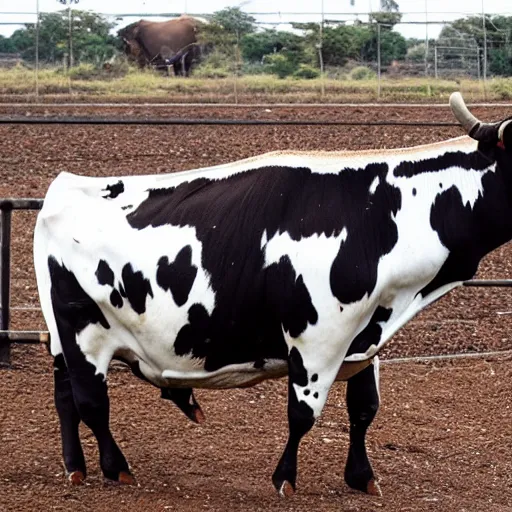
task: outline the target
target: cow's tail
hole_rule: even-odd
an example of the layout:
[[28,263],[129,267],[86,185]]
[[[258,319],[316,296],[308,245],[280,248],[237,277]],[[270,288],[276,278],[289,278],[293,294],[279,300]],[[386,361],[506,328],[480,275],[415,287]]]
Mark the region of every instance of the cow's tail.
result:
[[51,299],[51,278],[48,264],[51,253],[50,248],[52,241],[49,221],[56,212],[55,209],[56,205],[52,201],[52,194],[51,192],[52,184],[45,199],[42,210],[39,212],[34,232],[33,249],[34,265],[41,309],[50,335],[50,347],[52,355],[55,356],[62,353],[61,343],[57,328],[56,322]]

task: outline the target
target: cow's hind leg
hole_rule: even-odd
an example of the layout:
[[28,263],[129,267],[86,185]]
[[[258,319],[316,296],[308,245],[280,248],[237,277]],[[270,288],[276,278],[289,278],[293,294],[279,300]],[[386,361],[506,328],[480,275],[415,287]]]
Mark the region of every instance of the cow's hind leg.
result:
[[326,401],[328,392],[335,378],[341,362],[333,361],[328,361],[318,356],[318,352],[307,357],[293,346],[289,352],[288,363],[289,380],[288,387],[288,407],[289,437],[283,454],[272,477],[273,483],[280,495],[286,497],[292,495],[296,488],[297,466],[297,457],[300,440],[312,427],[320,414]]
[[373,495],[381,495],[380,489],[375,477],[366,451],[365,440],[366,432],[378,411],[379,405],[378,380],[378,359],[377,356],[372,364],[348,380],[347,387],[347,405],[350,424],[350,448],[345,470],[345,481],[352,488]]
[[[126,459],[115,442],[109,428],[109,402],[105,374],[111,357],[104,357],[108,354],[96,354],[91,358],[103,361],[103,369],[99,369],[99,363],[93,364],[87,360],[77,339],[80,336],[84,336],[83,341],[87,339],[91,341],[97,337],[104,335],[110,326],[97,304],[84,291],[73,274],[60,265],[55,260],[49,259],[49,265],[52,282],[51,296],[58,336],[67,368],[75,406],[81,420],[91,429],[97,440],[100,454],[100,466],[106,478],[124,483],[134,483]],[[69,399],[69,384],[65,384],[67,391]],[[64,416],[68,421],[70,416]]]
[[79,432],[80,416],[74,402],[71,383],[67,367],[65,363],[63,355],[59,354],[54,359],[54,399],[60,423],[62,444],[62,450],[65,468],[69,479],[72,484],[78,484],[82,483],[86,476],[86,467],[85,460],[79,436]]
[[69,368],[74,398],[78,411],[83,422],[90,428],[97,440],[100,457],[100,466],[105,477],[110,480],[128,484],[134,483],[127,461],[112,436],[109,426],[109,401],[106,382],[102,374],[95,374],[95,367],[84,360],[84,365],[78,368]]

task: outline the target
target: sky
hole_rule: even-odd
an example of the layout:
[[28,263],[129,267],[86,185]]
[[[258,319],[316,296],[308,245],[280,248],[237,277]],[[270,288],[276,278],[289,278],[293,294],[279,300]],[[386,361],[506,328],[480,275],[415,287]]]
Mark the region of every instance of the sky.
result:
[[[143,13],[145,17],[156,21],[164,18],[153,17],[149,18],[148,14],[186,12],[190,14],[209,13],[228,7],[238,6],[247,13],[263,13],[253,16],[266,27],[286,30],[291,27],[285,23],[292,21],[321,21],[322,4],[326,19],[367,21],[367,12],[379,9],[380,0],[233,0],[108,0],[81,0],[76,4],[72,4],[74,8],[112,15],[113,21],[120,14],[135,14],[139,16],[124,16],[118,23],[117,29],[141,18]],[[406,37],[435,38],[442,28],[442,24],[433,24],[425,25],[424,21],[437,22],[445,20],[453,20],[469,14],[481,14],[483,9],[487,13],[512,15],[512,1],[508,0],[397,0],[405,22],[421,22],[421,24],[400,24],[395,28]],[[38,0],[18,0],[14,1],[0,0],[0,35],[8,36],[25,22],[35,22]],[[63,5],[56,0],[39,0],[39,12],[51,12],[63,9]]]

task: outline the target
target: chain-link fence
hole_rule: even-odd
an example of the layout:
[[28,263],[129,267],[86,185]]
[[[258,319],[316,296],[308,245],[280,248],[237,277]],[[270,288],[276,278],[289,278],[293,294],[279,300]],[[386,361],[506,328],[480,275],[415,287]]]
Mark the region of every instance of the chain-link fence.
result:
[[[68,8],[57,13],[38,13],[37,22],[29,24],[9,37],[0,38],[0,70],[18,69],[13,82],[0,78],[0,87],[3,93],[39,94],[115,92],[108,79],[131,75],[130,83],[119,87],[131,89],[135,95],[152,88],[166,89],[159,80],[164,77],[169,80],[187,76],[204,81],[203,99],[210,101],[222,100],[236,103],[258,95],[276,96],[287,94],[292,101],[320,98],[327,101],[344,91],[365,91],[377,99],[396,99],[393,95],[399,80],[428,79],[422,83],[436,88],[436,82],[468,80],[487,95],[489,79],[512,76],[512,17],[480,14],[469,15],[452,22],[404,21],[398,13],[371,13],[356,19],[345,19],[338,14],[302,13],[298,20],[272,21],[242,13],[244,17],[212,25],[210,16],[203,14],[189,15],[200,20],[199,36],[193,41],[163,44],[160,35],[152,42],[150,29],[139,30],[137,23],[141,18],[155,22],[166,18],[160,15],[97,14]],[[183,84],[179,100],[190,99],[192,87]],[[418,26],[415,38],[403,37],[412,24]],[[16,24],[0,17],[0,27]],[[137,68],[146,71],[140,78],[135,77]],[[180,18],[180,13],[168,13],[168,18]],[[499,94],[507,100],[509,92],[507,88]],[[105,87],[97,85],[100,80],[105,80]],[[147,73],[147,69],[156,69],[157,73]]]

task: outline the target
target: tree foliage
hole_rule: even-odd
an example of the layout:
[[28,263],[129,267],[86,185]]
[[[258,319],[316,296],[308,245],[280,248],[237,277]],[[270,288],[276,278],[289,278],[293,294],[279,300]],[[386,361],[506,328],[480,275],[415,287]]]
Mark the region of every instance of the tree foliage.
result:
[[297,63],[304,61],[303,53],[304,53],[303,37],[290,32],[280,31],[265,29],[263,32],[245,34],[241,40],[241,51],[244,59],[251,62],[262,62],[264,56],[276,53],[284,54],[290,60]]
[[[420,62],[424,59],[424,41],[419,39],[406,39],[393,29],[401,20],[398,2],[394,0],[380,0],[380,11],[371,13],[369,24],[357,22],[350,24],[340,22],[310,23],[292,23],[295,32],[264,29],[259,29],[254,18],[237,7],[230,7],[214,13],[207,24],[202,25],[199,35],[200,42],[216,49],[210,60],[208,74],[215,74],[218,63],[222,63],[222,74],[241,70],[243,60],[246,67],[256,72],[270,71],[280,76],[314,76],[320,67],[320,51],[325,68],[340,67],[352,61],[364,65],[377,60],[379,36],[381,61],[385,67],[395,60],[403,60],[407,55],[409,60]],[[120,47],[120,39],[110,35],[114,25],[101,15],[89,11],[72,10],[72,23],[73,59],[75,63],[100,63],[110,58]],[[471,58],[479,52],[481,69],[483,65],[484,30],[481,16],[468,16],[444,27],[437,41],[433,40],[428,44],[456,48],[443,51],[443,59],[460,59],[460,45],[475,51]],[[512,16],[486,15],[485,20],[489,73],[499,75],[512,75]],[[69,8],[58,12],[40,14],[39,55],[41,62],[62,63],[69,52]],[[20,53],[25,60],[35,60],[35,24],[26,24],[23,28],[15,31],[11,37],[0,37],[0,53]],[[65,5],[70,5],[77,0],[59,0]]]
[[216,46],[217,51],[224,52],[228,55],[232,55],[233,51],[233,47],[237,45],[244,36],[255,31],[255,19],[251,16],[246,14],[238,7],[228,7],[213,14],[209,23],[202,27],[199,38],[203,44]]
[[[72,10],[72,37],[74,58],[75,62],[88,62],[103,61],[111,57],[116,52],[116,40],[109,32],[115,26],[100,15],[92,12]],[[69,27],[68,9],[53,13],[44,13],[40,14],[39,35],[39,60],[51,63],[60,63],[68,53]],[[32,23],[26,24],[24,28],[16,30],[9,39],[10,51],[20,52],[23,58],[29,61],[35,60],[36,25]]]
[[394,0],[380,0],[381,9],[382,11],[391,12],[397,12],[399,11],[399,7],[398,3]]
[[[486,15],[483,21],[482,16],[471,16],[454,21],[451,26],[444,27],[440,34],[439,39],[443,46],[475,48],[480,48],[480,64],[483,69],[483,50],[486,39],[488,60],[488,69],[492,74],[508,76],[512,75],[512,16],[494,15]],[[457,56],[457,52],[453,51],[453,59]],[[484,20],[485,22],[485,36],[484,33]]]
[[[361,24],[351,25],[338,24],[338,25],[324,27],[322,35],[322,54],[325,66],[344,66],[348,60],[355,60],[363,62],[376,61],[377,57],[378,34],[376,24],[366,25]],[[404,58],[407,50],[406,38],[388,28],[381,30],[381,59],[383,64],[388,64],[393,60],[400,60]],[[294,28],[300,28],[305,31],[304,39],[306,47],[311,49],[310,54],[314,56],[315,61],[319,60],[315,50],[320,40],[320,26],[316,24],[295,24]]]
[[16,53],[16,49],[11,38],[7,38],[1,35],[0,36],[0,52],[3,53]]

